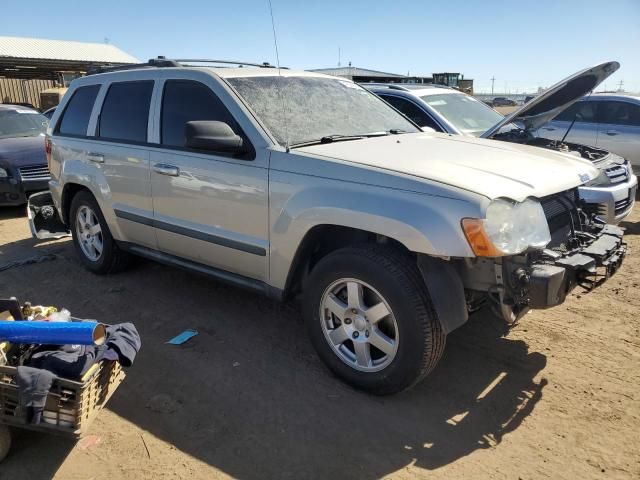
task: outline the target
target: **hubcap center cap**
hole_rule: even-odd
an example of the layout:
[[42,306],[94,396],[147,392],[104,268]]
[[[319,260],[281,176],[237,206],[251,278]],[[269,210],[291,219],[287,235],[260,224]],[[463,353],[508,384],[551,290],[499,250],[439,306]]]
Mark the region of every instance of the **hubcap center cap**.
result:
[[358,315],[353,318],[354,326],[357,330],[361,331],[365,330],[366,326],[366,321],[362,316]]

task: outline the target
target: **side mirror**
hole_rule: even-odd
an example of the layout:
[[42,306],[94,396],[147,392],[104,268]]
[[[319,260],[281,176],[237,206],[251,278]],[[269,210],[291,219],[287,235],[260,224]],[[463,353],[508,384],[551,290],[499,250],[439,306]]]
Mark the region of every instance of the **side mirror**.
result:
[[424,132],[432,133],[436,133],[436,130],[434,128],[426,126],[421,127],[421,129]]
[[218,121],[190,121],[185,124],[185,147],[189,148],[219,152],[238,153],[243,152],[243,139],[233,131],[227,123]]

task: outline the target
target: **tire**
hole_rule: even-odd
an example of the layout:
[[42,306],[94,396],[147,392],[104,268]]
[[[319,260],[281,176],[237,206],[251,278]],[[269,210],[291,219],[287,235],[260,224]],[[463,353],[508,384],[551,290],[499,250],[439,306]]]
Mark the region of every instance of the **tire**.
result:
[[[73,197],[69,213],[69,224],[75,249],[84,267],[96,274],[102,274],[115,273],[123,270],[131,264],[131,255],[121,250],[112,236],[98,204],[92,194],[86,190],[82,190]],[[87,238],[83,238],[85,233],[90,235],[95,239],[87,244]],[[85,214],[82,218],[89,220],[85,222],[78,221],[81,212]],[[91,233],[96,231],[94,227],[99,227],[99,233]]]
[[9,428],[4,425],[0,425],[0,462],[2,462],[9,452],[11,445],[11,433]]
[[[336,375],[354,387],[378,395],[393,394],[412,387],[431,372],[443,354],[446,337],[437,318],[420,272],[412,259],[403,253],[381,245],[366,245],[338,250],[321,259],[312,271],[303,288],[303,313],[310,338],[319,356]],[[358,292],[363,308],[348,308],[353,304],[357,305],[358,301],[351,301],[351,292]],[[361,343],[368,343],[369,347],[363,347]],[[387,310],[389,315],[381,317]]]

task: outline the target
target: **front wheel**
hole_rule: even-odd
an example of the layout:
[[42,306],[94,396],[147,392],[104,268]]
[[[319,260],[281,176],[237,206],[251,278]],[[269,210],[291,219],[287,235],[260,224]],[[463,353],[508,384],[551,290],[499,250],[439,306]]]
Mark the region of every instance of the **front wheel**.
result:
[[410,387],[422,379],[435,367],[444,350],[445,336],[437,319],[420,273],[411,258],[401,252],[375,245],[342,249],[328,255],[315,266],[304,287],[304,311],[306,324],[313,344],[320,357],[334,373],[353,386],[377,394],[392,394]]

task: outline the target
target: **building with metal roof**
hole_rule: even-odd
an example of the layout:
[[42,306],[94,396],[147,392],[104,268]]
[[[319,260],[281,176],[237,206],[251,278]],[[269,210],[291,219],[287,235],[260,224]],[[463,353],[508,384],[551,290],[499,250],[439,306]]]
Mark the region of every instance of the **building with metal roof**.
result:
[[346,78],[354,81],[360,83],[380,82],[381,83],[431,83],[431,77],[409,76],[363,68],[354,67],[350,64],[346,67],[312,69],[308,71]]
[[58,80],[60,72],[85,72],[94,66],[139,63],[138,59],[126,53],[113,45],[107,44],[33,38],[0,36],[0,76],[11,78]]

